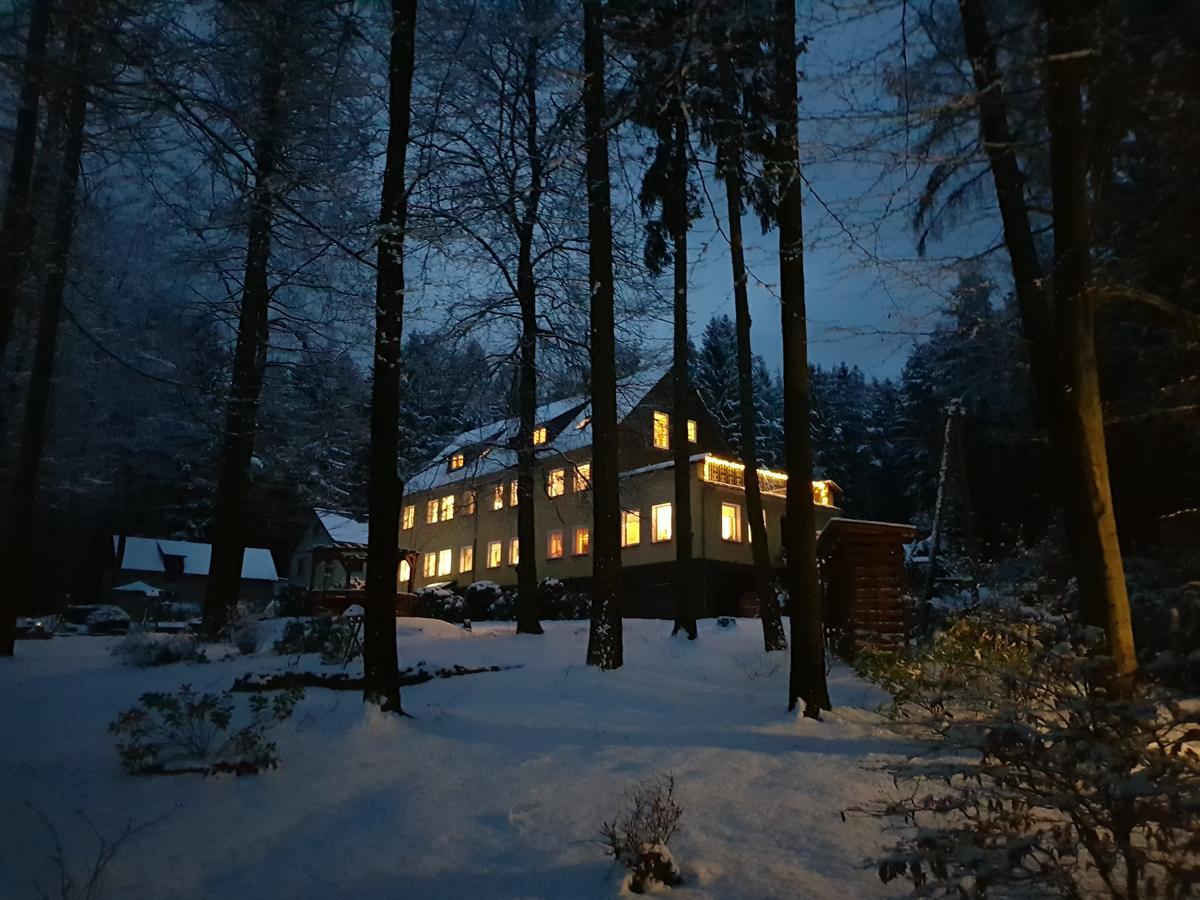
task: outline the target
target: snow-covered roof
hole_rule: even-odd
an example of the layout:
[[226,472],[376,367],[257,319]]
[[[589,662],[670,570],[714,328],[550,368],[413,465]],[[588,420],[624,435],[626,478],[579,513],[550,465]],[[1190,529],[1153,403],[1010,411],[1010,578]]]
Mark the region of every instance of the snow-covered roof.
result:
[[[211,555],[211,545],[206,543],[139,537],[126,537],[124,555],[118,562],[119,570],[135,572],[165,572],[164,556],[183,556],[183,575],[208,575]],[[241,577],[245,580],[279,580],[273,558],[268,549],[247,547],[244,552]],[[120,540],[119,535],[112,535],[114,554],[118,551]]]
[[156,588],[143,581],[137,581],[112,588],[112,592],[129,593],[139,593],[149,597],[159,597],[161,592]]
[[314,513],[332,540],[337,544],[351,544],[365,546],[368,542],[368,526],[366,522],[361,522],[342,513],[322,508],[315,508]]
[[[501,472],[517,466],[516,452],[512,445],[518,433],[519,421],[515,417],[470,430],[458,435],[431,462],[426,468],[408,480],[405,492],[419,492],[466,480]],[[551,456],[589,447],[593,441],[590,423],[591,402],[589,397],[572,397],[540,406],[535,415],[536,426],[555,422],[568,415],[570,419],[555,432],[549,433],[547,442],[536,447],[538,456]],[[669,366],[640,371],[622,380],[617,384],[617,418],[620,423],[640,404],[645,397],[670,371]],[[450,471],[446,462],[456,451],[473,450],[461,469]]]

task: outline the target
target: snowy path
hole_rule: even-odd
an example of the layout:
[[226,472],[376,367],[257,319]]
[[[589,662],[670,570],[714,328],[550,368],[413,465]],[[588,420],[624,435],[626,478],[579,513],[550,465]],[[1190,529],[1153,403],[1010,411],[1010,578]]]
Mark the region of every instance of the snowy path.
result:
[[27,803],[42,809],[61,833],[68,861],[81,868],[96,846],[73,810],[82,809],[111,837],[130,819],[140,823],[174,809],[170,817],[125,847],[106,877],[106,897],[332,898],[612,897],[621,891],[621,878],[594,841],[602,819],[616,812],[618,797],[631,783],[659,773],[674,774],[685,829],[671,845],[688,881],[675,897],[876,897],[888,893],[862,861],[882,851],[886,838],[874,820],[839,815],[845,807],[881,796],[886,780],[862,765],[901,748],[870,711],[883,696],[839,666],[830,678],[836,712],[818,724],[785,714],[786,654],[763,655],[758,622],[741,620],[730,630],[704,622],[699,642],[668,638],[669,622],[626,622],[626,666],[605,674],[582,665],[587,623],[549,623],[546,637],[516,637],[510,625],[478,626],[472,634],[437,621],[401,620],[401,665],[524,665],[520,669],[432,682],[406,690],[405,703],[415,720],[399,720],[365,711],[357,694],[310,690],[293,720],[274,733],[283,761],[278,770],[254,777],[138,779],[122,774],[105,725],[144,690],[170,690],[187,681],[198,689],[222,690],[241,672],[279,670],[285,661],[270,654],[220,662],[139,670],[120,666],[108,653],[111,638],[67,638],[19,644],[17,658],[0,663],[0,895],[31,896],[52,877],[50,837]]

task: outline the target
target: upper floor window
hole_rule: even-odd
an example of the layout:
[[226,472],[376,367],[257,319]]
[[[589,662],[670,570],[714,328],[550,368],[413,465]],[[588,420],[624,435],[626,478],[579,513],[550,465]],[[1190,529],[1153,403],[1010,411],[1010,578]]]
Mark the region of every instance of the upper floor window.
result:
[[687,439],[689,443],[697,443],[698,431],[697,421],[689,419],[686,424],[687,434]]
[[553,530],[548,532],[547,541],[547,559],[558,559],[562,558],[564,550],[564,538],[562,530]]
[[663,503],[652,506],[651,511],[651,541],[655,543],[668,541],[672,540],[672,503]]
[[621,546],[634,546],[640,544],[640,510],[621,511]]
[[741,542],[741,508],[737,504],[721,503],[721,536],[723,540],[737,542]]
[[402,530],[408,530],[413,528],[415,523],[415,505],[405,505],[402,511],[401,526]]
[[426,521],[428,525],[439,522],[440,508],[440,501],[436,499],[429,499],[426,505]]
[[670,449],[670,418],[668,414],[656,410],[653,414],[653,447],[660,449]]
[[573,489],[577,492],[582,492],[590,489],[590,463],[580,463],[575,466],[573,481]]
[[510,483],[509,500],[509,506],[517,506],[519,502],[519,479],[513,479]]
[[589,528],[580,526],[574,529],[573,550],[573,555],[585,555],[589,552],[590,546],[590,532]]
[[545,444],[547,441],[547,429],[543,426],[538,426],[533,431],[532,438],[532,442],[534,446]]
[[488,545],[488,550],[486,563],[487,569],[496,568],[500,566],[502,562],[502,541],[491,541]]
[[562,496],[565,492],[565,469],[560,468],[550,470],[547,474],[547,495],[551,497],[557,497]]
[[453,519],[455,512],[455,495],[451,494],[441,498],[440,503],[440,517],[442,521],[447,521]]
[[463,493],[462,515],[466,516],[470,516],[474,515],[476,511],[477,494],[475,489],[469,489]]
[[504,507],[504,498],[505,496],[504,483],[502,482],[495,485],[493,492],[493,497],[492,506],[493,510],[502,510]]
[[449,457],[448,467],[450,471],[461,469],[465,464],[465,454],[462,452],[456,452]]

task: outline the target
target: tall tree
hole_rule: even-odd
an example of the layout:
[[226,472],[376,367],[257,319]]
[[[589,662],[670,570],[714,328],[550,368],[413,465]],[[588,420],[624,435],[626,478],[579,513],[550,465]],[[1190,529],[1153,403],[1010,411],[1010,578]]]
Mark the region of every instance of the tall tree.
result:
[[405,169],[411,120],[411,97],[415,60],[416,0],[392,0],[389,66],[388,135],[379,221],[379,238],[377,258],[375,355],[371,397],[371,440],[368,489],[369,521],[364,640],[364,701],[379,705],[384,710],[402,714],[395,629],[395,608],[399,561],[399,519],[403,488],[398,477],[401,356],[405,285],[404,258],[407,217],[407,195]]
[[586,663],[605,669],[619,668],[623,663],[623,641],[620,596],[621,572],[618,425],[616,390],[615,293],[614,289],[612,221],[605,86],[604,14],[601,0],[583,0],[583,27],[584,101],[588,209],[589,277],[591,299],[590,344],[593,450],[592,471],[594,554],[592,584],[592,607]]
[[802,701],[804,716],[818,719],[821,709],[831,709],[825,674],[823,611],[816,557],[816,526],[811,485],[812,457],[804,270],[803,199],[798,136],[798,83],[794,0],[777,0],[772,42],[775,66],[774,104],[775,129],[770,166],[775,188],[779,251],[785,427],[785,453],[790,480],[786,503],[788,524],[786,536],[787,562],[786,578],[792,627],[788,706],[791,711]]

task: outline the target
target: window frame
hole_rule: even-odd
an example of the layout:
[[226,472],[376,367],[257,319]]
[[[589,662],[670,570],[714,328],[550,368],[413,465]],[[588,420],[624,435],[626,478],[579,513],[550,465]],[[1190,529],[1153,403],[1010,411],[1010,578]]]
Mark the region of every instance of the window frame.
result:
[[465,466],[465,454],[461,451],[451,454],[448,461],[448,471],[455,471],[461,469]]
[[[742,522],[743,518],[742,509],[739,504],[723,501],[720,508],[721,540],[731,543],[741,543],[743,539],[742,535],[743,529]],[[726,522],[732,522],[731,535],[726,534]],[[726,512],[732,510],[732,517],[727,517]]]
[[572,556],[587,556],[590,552],[590,528],[587,526],[577,526],[573,529],[572,548]]
[[509,560],[509,565],[514,567],[519,565],[519,556],[520,552],[519,543],[519,538],[515,537],[510,539],[508,556]]
[[[668,543],[672,541],[674,536],[673,505],[670,501],[662,503],[651,505],[651,543]],[[659,511],[665,508],[666,512],[666,536],[660,536],[659,521]]]
[[402,507],[401,524],[401,530],[411,530],[415,524],[415,504],[409,504]]
[[440,506],[440,500],[437,498],[431,498],[426,501],[426,505],[425,524],[435,524],[439,522]]
[[670,414],[655,409],[652,413],[652,444],[655,449],[670,450]]
[[503,542],[498,540],[488,542],[485,569],[492,569],[500,568],[503,564]]
[[698,424],[696,420],[692,419],[686,419],[686,435],[688,443],[695,444],[698,440]]
[[536,426],[533,430],[531,437],[533,446],[540,446],[546,444],[548,441],[548,432],[546,426]]
[[[641,540],[641,512],[638,508],[637,510],[622,510],[621,515],[621,548],[635,546],[640,546]],[[636,533],[637,539],[633,541],[628,540],[630,524],[632,525]]]
[[566,468],[556,468],[547,471],[546,480],[546,492],[548,497],[562,497],[566,492]]
[[505,507],[505,485],[503,481],[496,483],[493,489],[492,511],[502,511]]
[[464,491],[463,495],[462,510],[461,515],[466,516],[472,516],[476,514],[477,496],[477,490],[472,488]]
[[443,522],[453,520],[455,515],[456,499],[456,495],[452,493],[440,498],[440,521]]
[[459,560],[458,569],[459,575],[474,571],[474,560],[473,556],[474,550],[474,545],[465,545],[460,547],[459,552]]
[[423,566],[422,573],[424,578],[431,578],[436,577],[436,572],[437,560],[436,553],[427,553],[423,555]]
[[453,549],[448,547],[442,549],[437,552],[437,577],[441,578],[453,574],[454,560]]
[[591,487],[591,466],[590,461],[573,464],[573,488],[575,492],[580,493],[587,492]]
[[[554,529],[547,532],[547,559],[553,560],[562,559],[565,552],[565,539],[563,529]],[[557,538],[557,547],[555,546]]]
[[513,478],[510,483],[509,496],[509,507],[515,507],[519,505],[519,478]]

